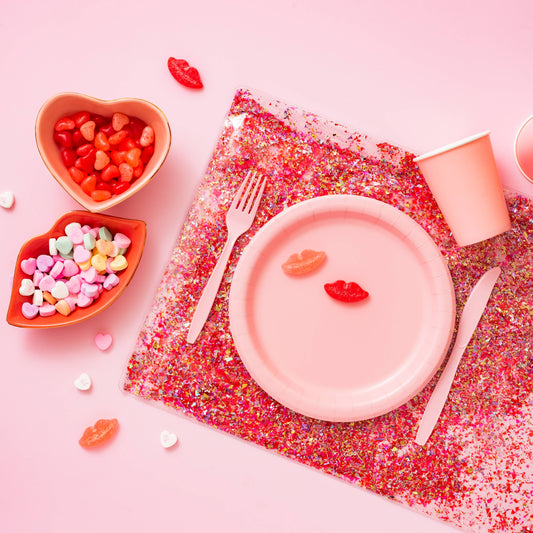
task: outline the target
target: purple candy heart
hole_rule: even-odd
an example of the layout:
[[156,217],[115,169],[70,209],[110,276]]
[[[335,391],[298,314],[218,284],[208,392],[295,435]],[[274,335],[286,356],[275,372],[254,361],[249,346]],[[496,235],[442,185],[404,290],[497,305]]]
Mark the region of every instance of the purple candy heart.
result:
[[28,319],[32,319],[36,317],[39,312],[39,308],[36,306],[28,302],[24,302],[22,306],[22,313],[24,317]]

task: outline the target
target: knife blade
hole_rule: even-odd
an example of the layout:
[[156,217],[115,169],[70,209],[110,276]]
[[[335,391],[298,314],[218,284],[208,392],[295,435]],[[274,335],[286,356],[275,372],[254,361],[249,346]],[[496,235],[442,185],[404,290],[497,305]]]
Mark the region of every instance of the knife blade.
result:
[[462,356],[474,333],[486,307],[494,286],[500,276],[501,270],[498,266],[483,274],[472,290],[465,304],[459,323],[455,343],[447,363],[429,400],[419,424],[418,430],[414,441],[420,445],[425,445],[433,430],[439,418],[446,401]]

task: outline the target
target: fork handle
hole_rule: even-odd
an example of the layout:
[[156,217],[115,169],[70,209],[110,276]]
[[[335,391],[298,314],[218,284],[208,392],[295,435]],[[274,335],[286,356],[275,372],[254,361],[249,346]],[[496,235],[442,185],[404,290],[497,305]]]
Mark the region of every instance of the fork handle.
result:
[[217,293],[236,239],[229,234],[219,258],[203,291],[191,321],[186,341],[191,344],[195,342],[207,319]]

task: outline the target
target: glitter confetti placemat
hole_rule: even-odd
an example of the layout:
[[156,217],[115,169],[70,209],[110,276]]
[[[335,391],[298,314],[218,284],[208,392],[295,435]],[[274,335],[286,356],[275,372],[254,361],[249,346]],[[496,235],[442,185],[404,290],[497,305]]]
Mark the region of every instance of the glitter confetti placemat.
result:
[[[533,304],[533,203],[517,195],[507,196],[514,229],[496,238],[462,249],[457,247],[413,159],[413,155],[389,143],[375,143],[367,136],[346,130],[342,126],[248,90],[237,91],[211,161],[191,207],[127,367],[124,389],[140,397],[169,406],[178,412],[360,486],[469,531],[480,532],[533,532],[533,367],[532,348]],[[418,422],[436,382],[438,375],[412,400],[387,415],[356,423],[328,423],[300,415],[275,402],[249,377],[233,345],[228,322],[228,298],[231,278],[240,254],[260,226],[288,206],[316,196],[343,193],[377,198],[401,209],[425,228],[447,259],[454,282],[459,314],[471,288],[484,271],[498,264],[504,270],[471,343],[466,350],[440,421],[425,448],[413,443]],[[215,264],[226,237],[225,213],[240,182],[250,168],[260,168],[270,176],[261,207],[251,230],[237,242],[208,322],[196,344],[188,345],[185,340],[190,320],[201,292]]]

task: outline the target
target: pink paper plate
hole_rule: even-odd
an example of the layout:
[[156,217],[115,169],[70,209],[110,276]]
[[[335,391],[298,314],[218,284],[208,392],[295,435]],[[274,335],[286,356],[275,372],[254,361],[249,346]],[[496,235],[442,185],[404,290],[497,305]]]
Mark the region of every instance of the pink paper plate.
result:
[[[439,250],[427,233],[411,218],[387,204],[369,198],[347,195],[333,195],[308,200],[292,206],[271,220],[260,229],[243,252],[233,277],[229,306],[230,328],[238,352],[246,368],[259,385],[278,402],[295,411],[314,418],[337,422],[363,420],[386,413],[405,403],[424,387],[440,366],[448,350],[455,323],[455,294],[449,270]],[[318,269],[303,276],[289,276],[280,268],[290,255],[305,249],[324,250],[328,257]],[[323,284],[340,280],[357,282],[371,295],[365,300],[351,305],[332,299],[324,290]]]

